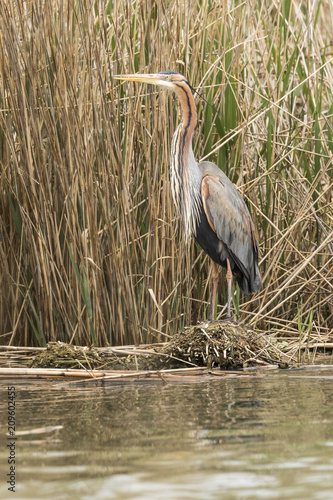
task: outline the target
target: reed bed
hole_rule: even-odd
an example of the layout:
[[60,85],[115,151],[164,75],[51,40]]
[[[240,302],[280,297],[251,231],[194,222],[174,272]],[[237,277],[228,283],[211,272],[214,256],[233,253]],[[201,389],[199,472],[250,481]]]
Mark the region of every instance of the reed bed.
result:
[[[112,79],[112,74],[176,70],[186,75],[193,86],[220,111],[220,117],[198,97],[199,124],[194,142],[195,157],[216,162],[230,177],[246,199],[258,232],[263,289],[253,296],[241,296],[236,289],[233,298],[234,311],[244,323],[295,340],[325,342],[333,332],[333,161],[333,10],[330,0],[175,1],[3,0],[0,4],[0,245],[1,343],[39,346],[55,340],[78,344],[111,345],[162,342],[184,327],[206,317],[210,290],[210,260],[193,241],[186,243],[172,204],[169,179],[170,140],[179,120],[179,107],[171,94],[142,85],[122,84]],[[221,282],[216,316],[222,317],[227,287]]]

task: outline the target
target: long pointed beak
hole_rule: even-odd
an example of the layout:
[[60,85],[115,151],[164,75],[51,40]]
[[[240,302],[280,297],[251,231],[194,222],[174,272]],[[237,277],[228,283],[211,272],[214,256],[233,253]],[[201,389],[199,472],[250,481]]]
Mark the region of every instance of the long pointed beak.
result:
[[117,75],[113,75],[113,79],[128,81],[141,82],[149,84],[171,87],[172,83],[168,82],[166,76],[162,74],[131,74]]

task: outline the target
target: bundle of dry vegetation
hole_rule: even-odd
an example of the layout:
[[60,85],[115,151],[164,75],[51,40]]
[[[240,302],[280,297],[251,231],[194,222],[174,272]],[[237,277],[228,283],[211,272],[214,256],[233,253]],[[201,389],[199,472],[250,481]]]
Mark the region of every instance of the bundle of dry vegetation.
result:
[[[187,328],[182,332],[175,334],[169,342],[157,343],[135,346],[121,346],[101,348],[76,346],[61,342],[49,342],[45,348],[38,348],[38,352],[26,352],[24,347],[18,347],[4,346],[4,352],[0,352],[0,363],[12,374],[14,369],[28,366],[32,368],[55,368],[76,369],[87,371],[100,370],[107,370],[127,372],[166,370],[174,370],[180,368],[204,367],[209,370],[219,368],[225,370],[267,366],[271,367],[287,367],[301,359],[296,352],[262,332],[257,332],[247,326],[234,323],[216,321],[208,323],[201,323]],[[3,369],[0,375],[5,374],[7,370]]]
[[[175,2],[130,0],[102,2],[87,0],[1,0],[0,5],[0,257],[1,261],[0,290],[1,344],[43,345],[51,340],[91,345],[146,343],[165,340],[185,326],[206,318],[210,286],[209,259],[193,241],[186,244],[170,198],[169,165],[171,137],[179,121],[179,107],[171,94],[141,85],[120,84],[112,79],[112,74],[174,70],[184,73],[195,88],[221,112],[221,117],[197,97],[199,122],[193,147],[197,158],[213,160],[228,174],[245,198],[258,231],[263,289],[252,297],[233,295],[234,311],[242,321],[286,337],[327,339],[333,326],[333,166],[332,162],[333,142],[333,10],[330,0],[315,1],[295,0],[240,2],[235,0]],[[218,316],[224,313],[225,283],[220,283]]]

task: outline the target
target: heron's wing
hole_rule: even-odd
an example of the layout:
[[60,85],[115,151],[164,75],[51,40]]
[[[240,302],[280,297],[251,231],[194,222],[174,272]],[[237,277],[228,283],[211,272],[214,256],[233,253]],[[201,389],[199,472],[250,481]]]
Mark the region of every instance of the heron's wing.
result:
[[224,175],[215,175],[210,174],[203,175],[201,189],[203,207],[210,226],[227,248],[231,256],[242,272],[249,276],[249,269],[253,267],[254,255],[258,256],[258,246],[252,221],[245,203],[243,199],[231,181]]

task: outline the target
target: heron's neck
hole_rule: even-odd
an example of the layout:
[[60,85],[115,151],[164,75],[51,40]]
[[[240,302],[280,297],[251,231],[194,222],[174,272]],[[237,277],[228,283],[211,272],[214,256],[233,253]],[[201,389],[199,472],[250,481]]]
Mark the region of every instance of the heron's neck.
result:
[[178,95],[180,102],[182,114],[182,121],[176,132],[178,135],[181,142],[182,158],[185,166],[187,162],[186,159],[190,156],[194,157],[192,149],[192,136],[195,129],[197,125],[197,110],[194,99],[193,95],[190,88],[187,86],[181,88]]
[[175,132],[173,137],[171,155],[171,184],[174,203],[183,220],[186,237],[196,233],[195,232],[197,207],[200,199],[200,193],[201,177],[199,168],[194,156],[192,148],[192,136],[197,124],[197,111],[192,92],[188,86],[184,87],[182,86],[177,93],[180,101],[182,113],[182,121]]

